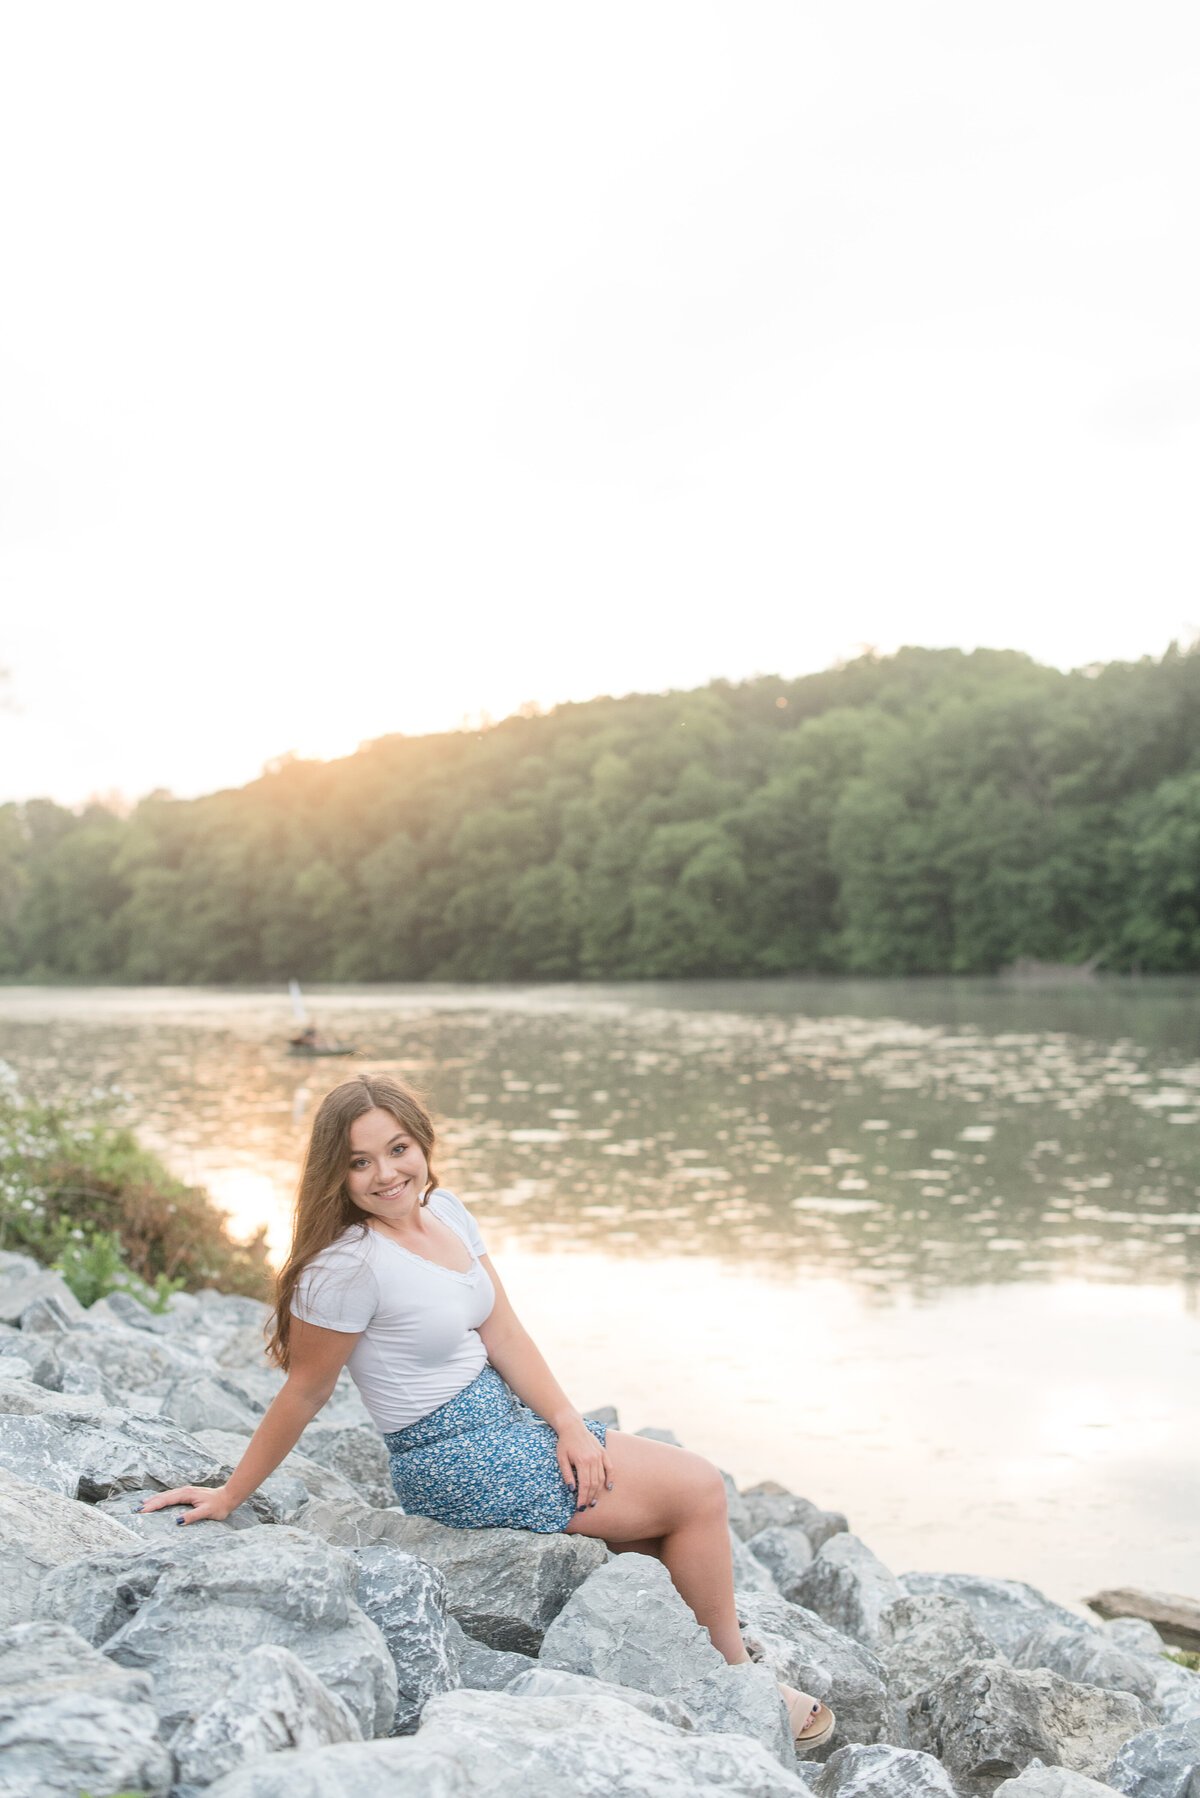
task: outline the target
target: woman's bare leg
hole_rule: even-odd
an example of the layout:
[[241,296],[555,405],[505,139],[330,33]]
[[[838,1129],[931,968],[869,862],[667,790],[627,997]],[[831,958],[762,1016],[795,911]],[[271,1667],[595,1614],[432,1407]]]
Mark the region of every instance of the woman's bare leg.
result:
[[602,1492],[594,1506],[573,1516],[567,1530],[601,1538],[616,1551],[654,1541],[678,1591],[726,1660],[735,1665],[747,1659],[736,1614],[726,1494],[721,1473],[700,1455],[649,1439],[610,1430],[606,1444],[614,1489]]

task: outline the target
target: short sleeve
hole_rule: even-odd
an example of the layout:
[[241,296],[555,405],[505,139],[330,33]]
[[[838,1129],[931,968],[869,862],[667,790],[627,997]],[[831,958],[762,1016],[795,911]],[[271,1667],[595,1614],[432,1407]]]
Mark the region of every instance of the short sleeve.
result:
[[458,1197],[445,1189],[437,1188],[435,1196],[440,1202],[439,1209],[444,1219],[466,1243],[473,1256],[482,1258],[487,1252],[481,1233],[474,1219]]
[[293,1291],[290,1308],[292,1315],[317,1326],[345,1333],[361,1333],[369,1324],[380,1304],[377,1277],[365,1256],[341,1245],[336,1244],[318,1255],[304,1267]]

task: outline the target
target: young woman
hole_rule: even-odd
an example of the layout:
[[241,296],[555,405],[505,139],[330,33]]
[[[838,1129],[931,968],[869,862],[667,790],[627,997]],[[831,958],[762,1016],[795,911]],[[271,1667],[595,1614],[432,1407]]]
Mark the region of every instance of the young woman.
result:
[[[393,1485],[404,1509],[458,1528],[504,1527],[597,1535],[613,1550],[656,1555],[718,1650],[734,1665],[750,1659],[737,1624],[724,1481],[711,1462],[682,1449],[586,1422],[571,1404],[514,1312],[473,1220],[459,1200],[435,1182],[433,1121],[413,1093],[385,1076],[362,1076],[330,1091],[316,1113],[299,1189],[293,1247],[279,1278],[276,1311],[268,1352],[288,1375],[225,1486],[171,1489],[144,1502],[145,1511],[186,1503],[180,1524],[228,1516],[280,1464],[331,1395],[342,1367],[347,1367],[389,1449]],[[817,1745],[833,1732],[833,1713],[810,1697],[781,1686],[798,1744]]]

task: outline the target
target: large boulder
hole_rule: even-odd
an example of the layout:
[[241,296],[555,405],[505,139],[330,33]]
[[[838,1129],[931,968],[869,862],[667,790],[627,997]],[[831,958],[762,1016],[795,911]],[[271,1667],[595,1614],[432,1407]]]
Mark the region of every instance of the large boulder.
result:
[[162,1395],[161,1415],[187,1431],[214,1430],[252,1436],[262,1412],[246,1394],[239,1392],[234,1384],[207,1373],[198,1372],[175,1379]]
[[96,1322],[89,1312],[86,1321],[55,1342],[64,1367],[74,1364],[93,1367],[116,1387],[127,1391],[144,1391],[161,1381],[206,1372],[208,1365],[206,1358],[184,1343],[159,1337],[119,1322]]
[[[102,1398],[51,1393],[22,1380],[0,1385],[0,1465],[30,1482],[67,1497],[96,1502],[129,1490],[164,1490],[184,1485],[216,1486],[227,1479],[246,1444],[235,1437],[236,1455],[222,1452],[227,1444],[210,1445],[163,1420],[108,1406]],[[307,1488],[283,1471],[272,1473],[248,1502],[262,1521],[281,1521],[306,1501]]]
[[743,1591],[776,1594],[779,1589],[769,1567],[752,1552],[750,1547],[730,1528],[731,1555],[733,1568],[735,1592],[739,1593]]
[[[306,1455],[293,1451],[285,1457],[272,1478],[287,1477],[302,1488],[307,1497],[318,1498],[332,1502],[358,1501],[362,1496],[336,1472],[316,1462]],[[219,1465],[231,1472],[245,1452],[251,1431],[241,1434],[231,1431],[204,1428],[195,1432],[195,1440],[218,1461]],[[305,1502],[304,1496],[298,1502]]]
[[1101,1635],[1139,1662],[1153,1683],[1152,1706],[1158,1711],[1162,1724],[1175,1724],[1200,1719],[1200,1674],[1185,1667],[1168,1655],[1164,1641],[1155,1627],[1147,1621],[1136,1618],[1117,1618],[1101,1624]]
[[519,1672],[503,1689],[515,1697],[559,1697],[588,1699],[600,1694],[620,1700],[647,1715],[681,1730],[696,1730],[696,1719],[683,1703],[676,1699],[654,1694],[535,1664],[527,1670]]
[[814,1553],[806,1533],[797,1525],[785,1526],[769,1526],[747,1540],[743,1546],[768,1574],[773,1585],[789,1602],[804,1602],[798,1595],[803,1579],[814,1559]]
[[767,1667],[728,1664],[677,1592],[663,1564],[651,1557],[627,1552],[599,1568],[574,1593],[547,1630],[538,1655],[541,1665],[679,1700],[695,1716],[700,1730],[750,1735],[788,1766],[795,1760],[792,1735],[776,1679]]
[[767,1481],[746,1489],[739,1494],[740,1506],[730,1509],[730,1522],[740,1536],[746,1540],[768,1527],[798,1527],[804,1531],[815,1551],[832,1536],[848,1530],[848,1521],[842,1513],[822,1509],[806,1498],[792,1494],[775,1482]]
[[956,1798],[955,1790],[946,1772],[934,1758],[919,1751],[878,1743],[846,1745],[832,1754],[810,1784],[810,1791],[818,1798]]
[[174,1733],[191,1715],[220,1697],[248,1651],[265,1643],[288,1648],[352,1710],[365,1737],[388,1732],[398,1703],[396,1673],[385,1639],[355,1601],[359,1571],[351,1557],[300,1531],[282,1526],[206,1537],[183,1528],[176,1539],[123,1558],[112,1554],[70,1564],[45,1576],[38,1599],[42,1614],[71,1624],[119,1664],[149,1672],[165,1734]]
[[[190,1513],[191,1506],[177,1505],[151,1510],[143,1510],[139,1508],[146,1500],[157,1495],[151,1488],[119,1493],[114,1498],[101,1501],[94,1507],[95,1511],[118,1521],[136,1536],[147,1540],[159,1542],[168,1537],[174,1538],[179,1527]],[[257,1526],[258,1520],[247,1503],[224,1520],[207,1518],[186,1526],[190,1537],[202,1532],[209,1536],[228,1533],[233,1529]]]
[[386,1541],[348,1550],[359,1570],[357,1598],[365,1613],[380,1630],[390,1652],[397,1676],[398,1698],[390,1733],[403,1735],[416,1729],[425,1703],[432,1696],[460,1685],[458,1657],[447,1630],[445,1581],[438,1570]]
[[815,1614],[775,1596],[738,1594],[738,1610],[747,1646],[762,1653],[775,1678],[824,1702],[834,1710],[838,1725],[828,1744],[810,1752],[810,1758],[827,1758],[847,1743],[871,1743],[890,1740],[896,1731],[882,1663],[873,1652],[827,1623]]
[[19,1325],[38,1301],[49,1301],[54,1309],[61,1314],[68,1327],[85,1316],[83,1308],[60,1275],[46,1270],[30,1273],[12,1267],[0,1271],[0,1321],[11,1326]]
[[995,1798],[1111,1798],[1112,1788],[1083,1774],[1058,1766],[1043,1766],[1035,1762],[1026,1767],[1020,1775],[1003,1781],[996,1789]]
[[164,1798],[171,1781],[171,1759],[158,1734],[158,1720],[146,1674],[119,1668],[63,1625],[41,1621],[21,1624],[0,1633],[0,1798],[80,1798],[80,1792],[145,1794],[147,1798]]
[[844,1531],[831,1535],[820,1547],[811,1563],[791,1584],[790,1600],[814,1612],[831,1625],[871,1648],[880,1642],[880,1619],[884,1610],[903,1594],[896,1578],[859,1538]]
[[252,1648],[231,1675],[223,1692],[184,1723],[170,1742],[178,1777],[171,1798],[190,1798],[225,1774],[260,1757],[288,1750],[310,1751],[330,1744],[363,1740],[359,1724],[344,1701],[327,1687],[289,1650],[273,1644]]
[[1050,1622],[1085,1631],[1092,1627],[1085,1618],[1048,1599],[1038,1590],[1025,1582],[988,1578],[971,1574],[910,1572],[899,1576],[900,1588],[909,1595],[942,1594],[960,1599],[967,1604],[983,1632],[1010,1658],[1030,1632]]
[[1026,1668],[1046,1667],[1072,1681],[1112,1690],[1132,1692],[1153,1707],[1156,1699],[1156,1681],[1145,1657],[1132,1655],[1097,1630],[1072,1628],[1058,1623],[1044,1623],[1026,1636],[1011,1658],[1014,1666]]
[[456,1619],[449,1613],[446,1618],[447,1646],[458,1672],[458,1684],[465,1688],[485,1690],[505,1690],[514,1679],[539,1665],[537,1661],[529,1656],[509,1651],[492,1649],[465,1633]]
[[656,1720],[603,1693],[565,1698],[513,1697],[506,1693],[457,1691],[432,1699],[416,1737],[273,1756],[253,1763],[209,1788],[210,1798],[364,1798],[521,1798],[563,1798],[564,1794],[603,1798],[618,1792],[622,1798],[804,1798],[805,1784],[745,1737],[684,1732]]
[[447,1606],[466,1632],[490,1647],[536,1655],[547,1627],[581,1583],[610,1557],[603,1543],[590,1537],[500,1529],[459,1530],[393,1509],[371,1509],[358,1500],[348,1504],[312,1504],[296,1515],[295,1523],[330,1542],[353,1547],[386,1540],[438,1568],[446,1580]]
[[388,1452],[379,1431],[369,1423],[345,1423],[319,1418],[302,1433],[299,1448],[309,1459],[339,1475],[357,1492],[364,1493],[372,1504],[386,1507],[395,1505],[397,1501],[391,1482]]
[[728,1664],[677,1592],[663,1564],[652,1557],[625,1552],[596,1570],[572,1595],[546,1630],[538,1658],[545,1665],[659,1695],[675,1695]]
[[1149,1729],[1133,1737],[1121,1746],[1104,1775],[1106,1785],[1129,1798],[1200,1798],[1200,1719]]
[[940,1758],[961,1791],[990,1798],[997,1784],[1020,1773],[1035,1757],[1049,1765],[1059,1765],[1097,1779],[1105,1772],[1121,1744],[1156,1721],[1152,1712],[1134,1695],[1075,1684],[1046,1669],[1022,1670],[996,1660],[969,1662],[912,1702],[908,1712],[912,1744]]
[[33,1620],[39,1583],[45,1571],[84,1556],[111,1549],[132,1550],[136,1538],[118,1521],[98,1514],[91,1506],[51,1493],[0,1468],[0,1629]]
[[29,1368],[26,1377],[35,1383],[48,1389],[57,1390],[61,1387],[62,1367],[60,1357],[52,1339],[6,1325],[0,1325],[0,1378],[16,1377],[16,1364],[23,1363]]
[[885,1669],[890,1698],[905,1705],[920,1692],[936,1684],[967,1661],[1005,1658],[977,1624],[971,1611],[961,1600],[937,1594],[918,1597],[902,1596],[881,1613],[879,1655]]

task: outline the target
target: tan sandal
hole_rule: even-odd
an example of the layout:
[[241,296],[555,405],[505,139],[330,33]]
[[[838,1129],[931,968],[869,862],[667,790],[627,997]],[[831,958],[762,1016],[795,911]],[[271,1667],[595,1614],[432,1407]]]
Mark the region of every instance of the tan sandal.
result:
[[797,1749],[809,1749],[820,1745],[827,1741],[836,1727],[836,1717],[825,1704],[780,1683],[780,1689],[783,1696],[793,1734],[794,1743]]

